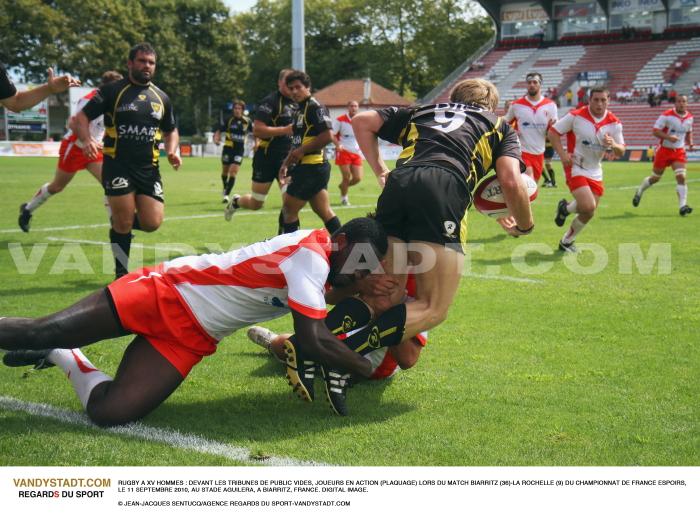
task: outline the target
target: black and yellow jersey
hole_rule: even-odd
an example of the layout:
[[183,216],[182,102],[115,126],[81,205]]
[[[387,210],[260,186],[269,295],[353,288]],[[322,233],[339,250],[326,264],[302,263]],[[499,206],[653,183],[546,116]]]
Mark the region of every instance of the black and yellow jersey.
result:
[[[255,114],[254,120],[260,121],[270,127],[282,127],[292,124],[297,107],[296,103],[292,100],[282,95],[279,91],[275,91],[264,98],[258,105]],[[288,136],[279,136],[266,139],[261,139],[259,147],[267,152],[273,152],[288,153],[291,147],[291,138]]]
[[162,133],[168,133],[175,129],[175,123],[173,111],[169,97],[155,85],[151,84],[145,86],[132,83],[128,78],[102,86],[82,110],[90,120],[104,114],[105,135],[103,141],[103,153],[105,157],[125,162],[144,169],[158,167],[159,145],[162,139]]
[[[317,136],[326,131],[332,129],[332,121],[326,107],[318,102],[314,97],[311,96],[300,103],[293,126],[292,146],[296,148],[313,141]],[[323,147],[315,152],[305,154],[299,163],[306,164],[321,164],[326,161]]]
[[4,66],[0,63],[0,99],[5,99],[14,96],[17,92],[16,88],[12,82],[9,78],[6,70]]
[[494,167],[496,159],[502,156],[510,156],[518,159],[521,163],[521,172],[526,168],[522,162],[520,145],[516,132],[497,115],[478,106],[453,103],[440,104],[403,108],[392,107],[376,110],[385,122],[377,134],[381,138],[392,143],[401,145],[403,149],[396,164],[396,168],[411,166],[437,166],[456,173],[465,181],[469,191]]
[[224,147],[234,148],[238,148],[243,146],[245,142],[245,138],[248,133],[252,131],[252,126],[249,118],[245,116],[238,118],[232,115],[228,119],[227,121],[219,126],[218,130],[225,134],[225,138]]

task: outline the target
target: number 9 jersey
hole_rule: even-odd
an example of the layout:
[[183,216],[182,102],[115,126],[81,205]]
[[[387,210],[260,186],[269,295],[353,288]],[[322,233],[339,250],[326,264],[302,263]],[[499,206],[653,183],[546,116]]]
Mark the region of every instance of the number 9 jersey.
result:
[[456,103],[441,103],[441,104],[404,108],[389,107],[377,111],[384,121],[383,125],[378,134],[380,138],[402,146],[403,150],[397,160],[396,167],[426,165],[440,167],[456,173],[465,180],[470,193],[479,180],[485,176],[494,165],[497,158],[504,156],[512,156],[522,162],[520,144],[516,132],[497,115],[476,105],[468,105]]

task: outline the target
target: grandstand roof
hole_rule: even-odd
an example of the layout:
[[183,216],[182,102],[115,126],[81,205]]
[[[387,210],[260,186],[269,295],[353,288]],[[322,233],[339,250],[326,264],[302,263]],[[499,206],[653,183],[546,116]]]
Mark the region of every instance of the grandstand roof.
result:
[[313,96],[320,102],[329,108],[334,107],[345,107],[349,101],[358,101],[360,104],[370,106],[394,106],[411,105],[410,101],[398,94],[374,82],[371,82],[370,96],[369,101],[364,101],[364,80],[360,79],[349,79],[336,82],[316,92]]
[[[502,6],[515,3],[522,3],[515,0],[478,0],[479,3],[494,20],[500,33],[501,20],[500,19],[500,11]],[[527,3],[541,6],[545,12],[552,14],[554,0],[536,0]],[[597,2],[607,13],[607,2],[603,0],[604,1],[597,0]],[[664,0],[664,4],[666,4],[666,0]]]

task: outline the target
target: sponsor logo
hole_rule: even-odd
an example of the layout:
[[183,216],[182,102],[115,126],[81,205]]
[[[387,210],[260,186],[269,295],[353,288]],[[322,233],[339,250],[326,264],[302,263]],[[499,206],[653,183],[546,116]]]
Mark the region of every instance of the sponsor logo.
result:
[[380,347],[380,335],[378,326],[373,326],[368,338],[367,343],[369,347],[376,349]]
[[134,125],[119,125],[117,129],[119,137],[136,140],[151,141],[153,140],[157,131],[157,127],[150,127]]
[[132,103],[127,103],[129,104],[124,104],[120,105],[117,109],[117,112],[136,112],[138,111],[138,107]]
[[456,222],[450,221],[444,221],[444,225],[445,231],[444,235],[451,238],[456,238],[455,233],[457,226]]
[[141,101],[145,101],[147,98],[148,97],[144,94],[140,94],[139,93],[138,98]]
[[110,184],[112,189],[118,189],[127,188],[129,185],[129,180],[123,177],[117,177],[113,179],[112,180]]
[[348,333],[350,331],[355,327],[356,323],[349,315],[345,315],[342,322],[342,328],[344,333]]

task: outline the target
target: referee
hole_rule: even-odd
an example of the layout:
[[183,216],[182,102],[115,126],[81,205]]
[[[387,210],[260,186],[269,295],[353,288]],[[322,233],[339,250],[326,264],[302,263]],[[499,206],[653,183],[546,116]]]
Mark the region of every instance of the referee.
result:
[[128,78],[100,87],[97,93],[76,117],[76,133],[83,144],[86,155],[90,158],[99,152],[100,143],[91,138],[88,126],[91,120],[104,115],[105,133],[103,141],[103,166],[102,183],[112,211],[112,226],[110,230],[110,240],[115,259],[115,273],[118,278],[128,272],[128,261],[132,236],[132,228],[149,232],[157,230],[164,217],[164,200],[162,183],[159,168],[159,143],[164,139],[168,162],[177,170],[182,162],[177,150],[179,138],[169,97],[151,82],[156,68],[156,52],[149,43],[139,43],[130,50],[127,63],[129,73]]

